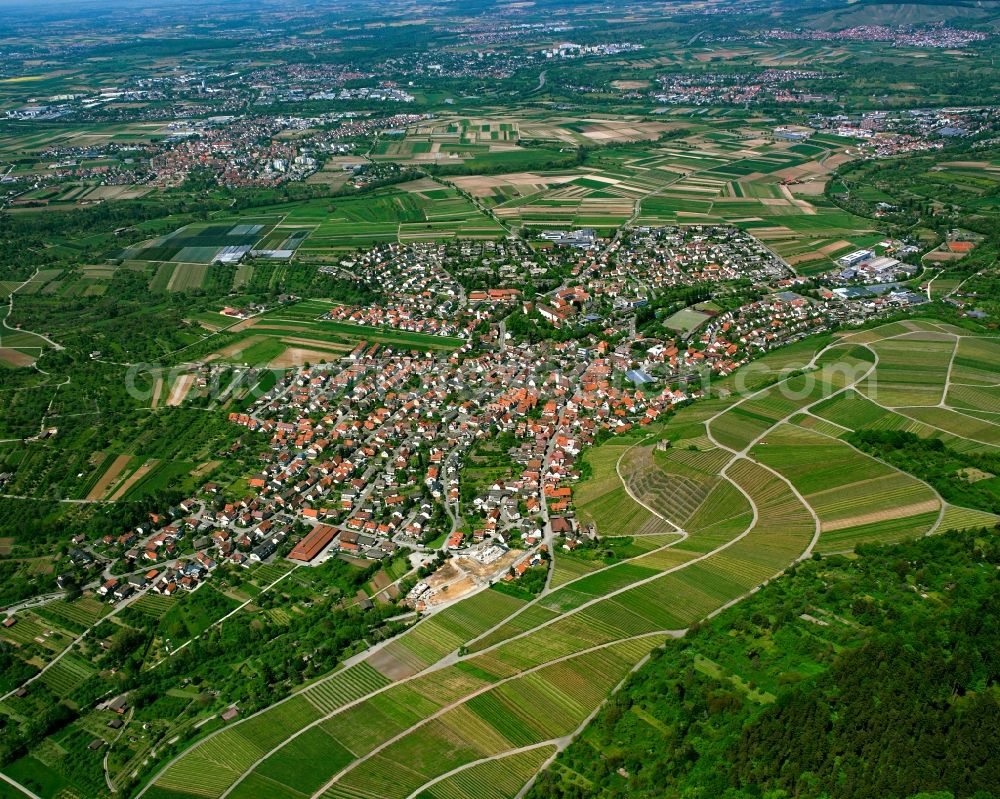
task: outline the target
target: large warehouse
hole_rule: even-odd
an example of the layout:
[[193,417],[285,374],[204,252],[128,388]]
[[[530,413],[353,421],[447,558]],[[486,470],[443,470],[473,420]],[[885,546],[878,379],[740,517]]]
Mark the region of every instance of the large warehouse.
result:
[[311,561],[328,546],[338,533],[338,529],[329,525],[319,525],[303,538],[293,549],[289,555],[290,559],[306,563]]

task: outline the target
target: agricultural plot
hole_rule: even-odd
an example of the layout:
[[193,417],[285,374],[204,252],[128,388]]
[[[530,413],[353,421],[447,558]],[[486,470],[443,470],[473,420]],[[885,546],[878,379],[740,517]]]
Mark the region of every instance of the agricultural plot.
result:
[[842,443],[790,425],[783,425],[768,434],[768,442],[755,447],[751,455],[781,473],[802,493],[819,518],[821,526],[820,548],[824,550],[828,536],[839,548],[867,542],[865,536],[877,532],[879,542],[889,540],[881,528],[888,522],[901,534],[911,535],[926,532],[937,518],[941,503],[935,492],[927,485]]
[[599,568],[600,564],[592,560],[586,560],[561,553],[555,556],[552,568],[551,586],[556,587],[587,574]]
[[[720,480],[685,524],[690,537],[684,541],[684,549],[700,553],[707,552],[723,544],[748,529],[752,522],[752,509],[747,498],[734,483],[728,480]],[[652,556],[638,559],[642,563],[648,562]]]
[[430,197],[425,193],[393,190],[356,198],[338,198],[335,202],[322,204],[310,203],[291,209],[285,220],[285,224],[312,226],[309,237],[298,248],[297,253],[304,257],[370,245],[374,243],[422,240],[444,240],[460,236],[464,238],[500,238],[507,232],[481,212],[466,198],[452,188],[439,187]]
[[943,398],[943,390],[957,342],[953,337],[944,334],[924,333],[904,334],[898,338],[876,342],[871,345],[880,358],[877,369],[861,390],[877,403],[890,407],[939,405]]
[[334,679],[325,680],[305,690],[301,694],[322,713],[326,714],[361,696],[376,690],[388,684],[388,680],[364,661],[336,675]]
[[719,449],[714,449],[693,453],[687,450],[675,449],[665,453],[657,453],[655,460],[652,446],[632,448],[622,459],[621,468],[622,478],[634,495],[662,516],[683,528],[687,521],[696,511],[718,482],[718,473],[728,459],[729,454]]
[[[551,610],[537,603],[526,606],[510,617],[502,624],[478,638],[472,639],[467,647],[468,651],[473,652],[482,651],[511,638],[518,636],[557,618],[560,612]],[[588,574],[604,567],[601,563],[591,562],[592,569],[583,574]]]
[[30,644],[37,644],[52,653],[59,653],[73,638],[66,631],[35,614],[30,612],[22,612],[15,615],[16,622],[13,626],[0,628],[0,637],[18,646]]
[[237,332],[226,332],[224,346],[206,356],[205,361],[263,366],[269,368],[285,368],[306,363],[332,362],[344,356],[362,341],[418,350],[455,350],[465,341],[459,338],[402,331],[387,327],[373,327],[319,318],[333,306],[319,301],[304,301],[291,306],[282,307],[239,324]]
[[256,585],[262,588],[268,586],[287,574],[294,568],[290,563],[282,561],[275,561],[271,563],[263,564],[253,570],[251,576]]
[[[160,290],[182,290],[189,282],[191,287],[200,286],[205,274],[204,267],[218,260],[235,262],[248,253],[271,232],[273,225],[264,219],[260,223],[236,219],[231,223],[219,221],[208,224],[192,224],[179,229],[167,235],[130,247],[119,253],[117,257],[127,261],[150,262],[162,262],[154,279],[156,288]],[[186,268],[180,270],[177,284],[170,286],[176,269],[166,268],[168,264],[179,265]],[[161,272],[171,276],[166,278],[160,276]]]
[[612,645],[511,679],[424,723],[343,774],[320,795],[333,798],[377,796],[387,799],[407,797],[426,783],[451,771],[521,747],[544,743],[572,732],[596,709],[610,690],[625,677],[638,659],[662,639],[651,637],[644,640]]
[[[453,178],[454,183],[490,207],[498,217],[514,227],[593,227],[605,235],[626,221],[650,226],[704,223],[728,223],[747,228],[806,272],[820,272],[832,266],[831,254],[868,245],[878,235],[867,220],[844,212],[821,196],[830,170],[819,160],[839,150],[841,145],[830,143],[805,144],[806,152],[765,139],[739,140],[728,132],[713,129],[709,120],[692,123],[692,132],[678,140],[626,148],[607,147],[590,155],[583,164],[564,169],[536,169],[481,176]],[[634,140],[659,123],[636,123],[612,132],[607,121],[584,120],[556,122],[537,132],[545,138],[561,142],[599,139],[606,142]],[[468,148],[486,146],[466,143],[452,145],[434,140],[430,153],[414,155],[419,159],[439,160],[444,154],[465,159],[472,155]],[[525,135],[527,121],[520,121],[520,134]],[[418,138],[426,130],[418,124],[415,134]]]
[[131,608],[153,618],[158,619],[163,617],[177,602],[176,598],[169,596],[154,594],[148,592],[130,606]]
[[942,532],[947,530],[986,527],[994,527],[1000,520],[997,515],[973,509],[964,508],[948,505],[941,520],[939,528]]
[[801,375],[794,375],[772,388],[767,389],[734,405],[708,424],[712,436],[724,446],[740,451],[766,434],[774,425],[839,390],[857,382],[871,371],[872,363],[853,350],[833,348],[816,362],[817,369]]
[[951,383],[948,390],[946,401],[950,407],[964,411],[980,412],[989,414],[1000,413],[1000,387],[994,386],[973,386],[961,384]]
[[634,500],[625,489],[617,473],[617,464],[632,442],[616,440],[607,445],[588,452],[586,458],[593,471],[593,477],[578,486],[574,492],[574,498],[581,523],[593,524],[599,535],[609,537],[636,534],[651,534],[671,532],[674,527]]
[[893,416],[892,412],[876,404],[861,394],[852,389],[836,395],[813,406],[811,412],[822,418],[845,428],[854,430],[869,427],[874,427],[881,419]]
[[997,375],[1000,371],[1000,340],[972,337],[964,337],[959,340],[952,366],[951,378],[953,382],[963,385],[980,385],[991,386],[997,384]]
[[453,776],[446,777],[435,783],[431,783],[418,795],[417,799],[514,799],[528,781],[557,750],[553,745],[543,744],[527,751],[494,759],[471,765]]
[[926,408],[908,408],[901,413],[938,430],[944,431],[954,436],[994,447],[1000,446],[1000,425],[985,419],[979,419],[968,414],[942,407],[930,407]]
[[307,724],[319,718],[319,713],[308,700],[301,696],[294,697],[240,723],[226,728],[199,743],[180,760],[175,761],[158,776],[150,795],[156,798],[158,790],[163,790],[163,796],[191,796],[218,797],[234,783],[256,760]]
[[40,679],[48,689],[57,696],[66,697],[84,682],[95,670],[87,661],[72,655],[67,655],[55,663],[43,673]]
[[36,611],[39,615],[52,621],[68,629],[82,631],[94,624],[110,611],[110,606],[91,596],[86,596],[71,602],[67,602],[62,600],[47,604]]
[[388,677],[393,678],[415,674],[484,632],[504,619],[523,605],[523,600],[495,592],[481,592],[465,600],[445,609],[380,651],[370,661],[375,668]]

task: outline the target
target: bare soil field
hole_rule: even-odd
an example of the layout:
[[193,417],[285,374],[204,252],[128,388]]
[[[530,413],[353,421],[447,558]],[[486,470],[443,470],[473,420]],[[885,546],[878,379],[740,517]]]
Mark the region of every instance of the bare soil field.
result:
[[390,680],[395,681],[407,678],[415,673],[414,669],[406,665],[392,654],[391,650],[382,649],[370,656],[367,661],[371,666]]
[[179,406],[183,401],[194,382],[194,375],[181,375],[171,389],[170,396],[166,403],[167,406],[174,407]]
[[933,262],[951,262],[960,260],[965,257],[968,253],[956,253],[941,249],[936,249],[924,255],[921,260]]
[[211,460],[213,461],[208,461],[202,464],[190,472],[190,475],[196,477],[201,477],[211,472],[223,462],[219,460]]
[[336,358],[336,354],[332,352],[298,347],[288,347],[284,352],[270,361],[268,365],[272,368],[286,368],[303,366],[307,362],[311,364],[328,361]]
[[820,248],[819,251],[826,255],[829,255],[840,250],[853,246],[850,242],[843,240],[839,240],[839,241],[832,243]]
[[463,190],[475,196],[484,196],[493,194],[495,188],[508,185],[516,187],[520,193],[525,194],[540,190],[547,186],[558,185],[572,181],[578,176],[573,174],[554,176],[544,176],[528,172],[494,175],[470,176],[460,176],[452,178],[451,182]]
[[162,376],[155,379],[153,390],[150,407],[154,409],[158,406],[164,383]]
[[793,185],[789,187],[793,194],[809,197],[822,195],[824,191],[826,180],[817,178],[803,183]]
[[111,501],[116,501],[122,497],[130,488],[143,478],[154,468],[158,465],[159,460],[155,459],[151,459],[140,467],[119,486],[109,499]]
[[456,558],[457,565],[466,573],[479,577],[489,577],[507,571],[525,552],[517,550],[510,550],[499,559],[487,565],[471,558]]
[[34,363],[35,358],[27,354],[14,349],[4,347],[0,347],[0,362],[13,367],[25,367],[30,366]]
[[790,265],[794,265],[818,260],[822,260],[825,256],[821,252],[815,251],[805,252],[789,256],[785,259]]
[[86,500],[98,500],[104,497],[108,490],[118,478],[132,459],[132,455],[119,455],[112,463],[86,496]]
[[475,581],[472,577],[466,577],[454,582],[442,586],[431,596],[426,601],[427,607],[432,607],[456,600],[467,595],[476,589],[477,585]]
[[616,80],[611,82],[611,85],[622,90],[634,90],[646,88],[651,84],[648,80]]

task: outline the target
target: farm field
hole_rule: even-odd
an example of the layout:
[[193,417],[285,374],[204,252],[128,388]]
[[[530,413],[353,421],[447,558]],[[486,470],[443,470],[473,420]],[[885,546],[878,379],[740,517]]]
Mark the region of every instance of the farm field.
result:
[[[446,119],[413,123],[402,136],[380,142],[375,157],[441,168],[442,179],[474,197],[503,223],[515,227],[546,228],[591,227],[606,236],[621,224],[656,225],[727,223],[746,228],[802,273],[812,274],[831,269],[837,256],[879,240],[880,236],[865,219],[843,212],[823,197],[823,186],[844,150],[842,143],[818,140],[807,145],[772,140],[768,131],[751,125],[717,127],[709,120],[685,121],[681,135],[662,142],[650,141],[659,134],[679,128],[679,122],[547,118],[545,124],[513,115],[502,119]],[[589,154],[582,163],[545,169],[545,160],[513,146],[519,137],[529,138],[539,146],[556,148],[599,141],[606,146]],[[464,173],[452,176],[446,169],[459,164]],[[381,233],[389,239],[394,233],[387,221]],[[695,320],[680,317],[678,327],[690,325]],[[317,246],[315,232],[305,248]],[[485,174],[473,174],[477,166],[484,168]]]
[[[427,188],[422,180],[360,196],[276,204],[249,215],[215,214],[209,222],[191,224],[114,252],[115,261],[107,266],[124,263],[136,268],[152,268],[150,288],[157,291],[181,291],[199,289],[208,283],[212,271],[221,265],[240,264],[234,283],[239,286],[248,282],[253,262],[286,263],[291,260],[312,261],[381,242],[441,241],[457,237],[491,239],[506,236],[506,230],[453,187],[426,181],[434,188]],[[43,290],[57,275],[41,274],[21,291],[32,293]]]
[[455,189],[441,185],[429,190],[418,182],[359,198],[339,198],[321,203],[313,202],[291,207],[283,220],[282,225],[305,227],[311,232],[296,252],[304,258],[321,257],[325,254],[369,245],[380,242],[439,241],[460,236],[464,238],[499,238],[505,234],[504,229],[480,211]]
[[388,327],[372,327],[320,318],[335,305],[319,300],[306,300],[271,310],[260,316],[242,322],[218,336],[219,348],[205,356],[205,362],[218,362],[279,368],[335,360],[347,354],[361,342],[421,350],[453,350],[462,345],[464,339],[396,330]]
[[[501,795],[512,797],[531,776],[530,767],[593,714],[609,691],[657,645],[773,577],[814,551],[839,552],[863,543],[895,541],[956,525],[986,523],[992,515],[944,503],[932,487],[841,440],[854,426],[899,415],[862,395],[885,371],[891,390],[943,394],[955,349],[992,351],[989,339],[967,341],[929,322],[889,325],[798,349],[813,366],[743,396],[694,403],[646,434],[613,439],[585,454],[591,473],[573,495],[580,517],[605,532],[610,560],[555,552],[551,586],[531,602],[484,590],[433,614],[355,665],[193,747],[168,766],[145,793],[154,799],[253,795],[267,784],[275,795],[345,797],[462,795],[500,763],[525,764]],[[909,387],[898,390],[902,337],[930,352]],[[772,359],[775,371],[795,362],[791,356]],[[299,762],[324,763],[303,773]],[[225,769],[217,767],[225,749]]]

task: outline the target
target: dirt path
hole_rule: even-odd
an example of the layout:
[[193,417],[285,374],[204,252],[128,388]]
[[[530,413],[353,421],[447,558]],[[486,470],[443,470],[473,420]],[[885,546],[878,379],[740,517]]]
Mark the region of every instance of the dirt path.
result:
[[[333,786],[344,776],[400,740],[474,698],[505,684],[563,662],[625,642],[647,638],[661,639],[665,636],[680,637],[684,631],[676,630],[660,630],[620,639],[613,642],[598,645],[555,658],[543,664],[531,667],[496,682],[486,684],[472,692],[442,707],[379,745],[361,757],[357,758],[338,772],[319,789],[312,794],[313,799],[320,796]],[[225,799],[229,790],[219,798]]]
[[[511,636],[468,655],[453,652],[441,658],[421,671],[401,680],[394,680],[384,687],[377,689],[339,707],[301,728],[286,738],[248,767],[220,797],[224,799],[230,794],[265,760],[275,752],[287,746],[297,738],[336,715],[344,713],[377,695],[417,678],[424,677],[463,661],[468,657],[479,657],[499,647],[508,645],[513,641],[537,633],[557,621],[561,621],[580,612],[596,602],[603,602],[624,592],[632,590],[654,580],[662,579],[665,575],[684,569],[724,551],[753,532],[759,525],[758,507],[751,496],[727,476],[726,472],[733,463],[748,457],[749,450],[770,430],[786,422],[793,414],[788,417],[776,420],[769,430],[749,443],[741,452],[728,447],[720,447],[732,455],[727,464],[721,471],[722,476],[730,481],[746,497],[752,511],[753,517],[745,530],[728,541],[701,556],[664,570],[645,579],[638,580],[587,602],[540,624],[535,625],[524,632]],[[356,759],[335,774],[313,795],[317,796],[335,784],[348,773],[366,761],[376,756],[404,736],[409,734],[484,691],[493,689],[508,680],[518,679],[537,670],[549,667],[563,660],[578,657],[582,654],[616,644],[632,638],[623,638],[587,649],[578,650],[564,656],[547,660],[537,666],[520,671],[498,683],[492,683],[473,693],[464,695],[386,741],[364,756]],[[811,515],[815,526],[815,533],[805,550],[806,556],[811,552],[819,533],[820,525],[818,517],[802,496],[788,480],[773,470],[759,464],[783,482]],[[866,377],[878,364],[878,355],[874,352],[875,362],[863,373],[854,375],[854,379],[833,394],[848,390]],[[712,617],[742,600],[757,589],[755,587],[723,604],[708,616]],[[773,385],[753,392],[739,401],[743,402],[768,390],[773,390]],[[203,739],[189,747],[177,757],[181,758],[198,746],[205,743]],[[165,765],[149,784],[154,784],[157,777],[179,759],[175,758]],[[634,638],[677,633],[668,631],[661,631],[632,637]],[[828,348],[824,348],[812,358],[810,365],[815,365],[819,357]],[[320,684],[327,679],[335,679],[341,670],[314,684]],[[514,613],[505,618],[500,624],[507,623],[518,613]],[[375,650],[370,650],[362,658],[370,660]],[[711,417],[705,424],[711,438],[710,423],[715,417]],[[587,574],[576,579],[586,579],[593,575]],[[563,587],[571,585],[575,580],[569,580]],[[647,508],[658,517],[657,511]],[[533,606],[537,600],[525,606]],[[482,636],[467,642],[470,644]],[[784,567],[776,572],[782,573]],[[733,405],[725,410],[732,410]]]
[[2,324],[3,328],[17,332],[30,333],[40,338],[56,350],[63,350],[63,346],[53,341],[43,334],[34,331],[30,331],[9,325],[8,321],[13,313],[14,295],[22,288],[30,283],[38,274],[40,270],[36,269],[35,273],[28,279],[12,290],[8,298],[8,308]]
[[99,500],[105,495],[111,486],[124,470],[132,458],[132,455],[119,455],[111,464],[102,476],[93,487],[86,497],[87,500]]
[[42,799],[39,796],[11,778],[0,772],[0,780],[2,780],[30,799]]

